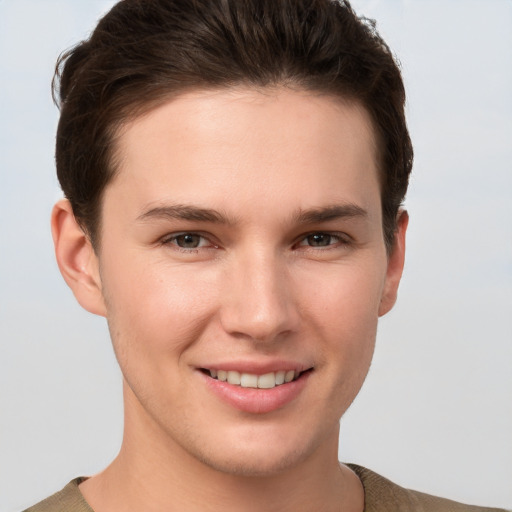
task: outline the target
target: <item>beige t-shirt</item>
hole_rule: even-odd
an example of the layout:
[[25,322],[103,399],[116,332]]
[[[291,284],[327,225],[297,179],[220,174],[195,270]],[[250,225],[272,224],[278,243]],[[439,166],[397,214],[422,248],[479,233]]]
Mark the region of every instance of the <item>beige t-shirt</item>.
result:
[[[347,465],[359,476],[365,491],[365,512],[508,512],[502,509],[471,506],[405,489],[366,468],[351,464]],[[27,509],[23,512],[94,512],[85,500],[78,487],[85,478],[78,478],[73,480],[63,489],[36,505]]]

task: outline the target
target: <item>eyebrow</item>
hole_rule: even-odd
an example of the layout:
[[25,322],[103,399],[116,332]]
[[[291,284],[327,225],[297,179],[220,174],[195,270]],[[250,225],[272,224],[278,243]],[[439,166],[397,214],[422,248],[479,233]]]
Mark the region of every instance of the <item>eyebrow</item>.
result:
[[[187,205],[178,204],[174,205],[157,206],[146,211],[137,217],[137,221],[143,221],[157,219],[168,219],[214,223],[228,225],[236,225],[236,219],[231,219],[226,215],[214,209],[200,207],[192,205]],[[292,216],[293,221],[302,224],[313,224],[322,223],[343,218],[367,218],[368,214],[366,210],[357,205],[351,203],[343,204],[329,205],[324,207],[314,208],[304,210],[300,209]]]
[[368,217],[367,211],[356,204],[348,203],[346,204],[341,204],[331,205],[323,207],[304,210],[299,210],[294,217],[299,223],[310,224],[321,223],[343,218],[360,218],[364,219]]
[[225,215],[214,209],[197,207],[198,206],[188,205],[176,204],[174,205],[157,206],[146,211],[137,217],[137,221],[143,221],[155,219],[168,219],[192,221],[206,222],[224,224],[235,224],[234,220],[229,218]]

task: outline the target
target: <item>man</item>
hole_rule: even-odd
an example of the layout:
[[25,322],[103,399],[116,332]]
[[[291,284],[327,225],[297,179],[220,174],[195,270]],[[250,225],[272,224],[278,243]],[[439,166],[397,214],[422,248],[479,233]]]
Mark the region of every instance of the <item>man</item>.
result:
[[120,454],[104,472],[90,478],[79,478],[31,511],[204,510],[345,510],[483,510],[404,490],[362,467],[340,464],[337,459],[339,420],[361,388],[371,361],[378,319],[394,305],[404,260],[407,213],[401,208],[412,164],[412,151],[403,111],[405,98],[400,73],[386,45],[370,26],[356,18],[347,2],[288,0],[124,0],[111,9],[90,38],[62,58],[58,82],[62,110],[57,139],[57,173],[66,197],[53,208],[52,223],[58,265],[81,306],[106,318],[124,379],[125,433]]

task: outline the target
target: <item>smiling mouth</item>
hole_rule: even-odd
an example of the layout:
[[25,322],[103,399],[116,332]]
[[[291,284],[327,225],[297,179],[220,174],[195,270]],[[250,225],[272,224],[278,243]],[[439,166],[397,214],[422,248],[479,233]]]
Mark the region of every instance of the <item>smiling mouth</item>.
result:
[[268,389],[295,381],[301,377],[305,373],[312,371],[312,368],[302,372],[294,370],[281,370],[260,375],[230,370],[202,369],[200,370],[213,379],[233,385],[245,388]]

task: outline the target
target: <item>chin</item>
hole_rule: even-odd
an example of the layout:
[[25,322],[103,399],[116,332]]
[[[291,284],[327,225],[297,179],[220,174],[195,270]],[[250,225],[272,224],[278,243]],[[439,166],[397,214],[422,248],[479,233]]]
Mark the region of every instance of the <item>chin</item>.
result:
[[203,439],[201,443],[193,442],[183,447],[197,460],[206,466],[219,472],[235,476],[256,477],[262,477],[271,476],[286,472],[299,465],[314,455],[319,448],[321,441],[315,437],[307,436],[308,432],[288,432],[287,436],[283,436],[283,427],[277,432],[273,429],[265,429],[259,432],[252,431],[250,436],[248,431],[241,435],[240,431],[224,432],[220,439]]
[[262,477],[273,476],[287,471],[303,462],[309,456],[305,453],[297,451],[286,454],[270,454],[264,450],[256,454],[231,454],[230,457],[214,457],[213,454],[201,454],[198,459],[207,466],[216,471],[230,475],[248,477]]

